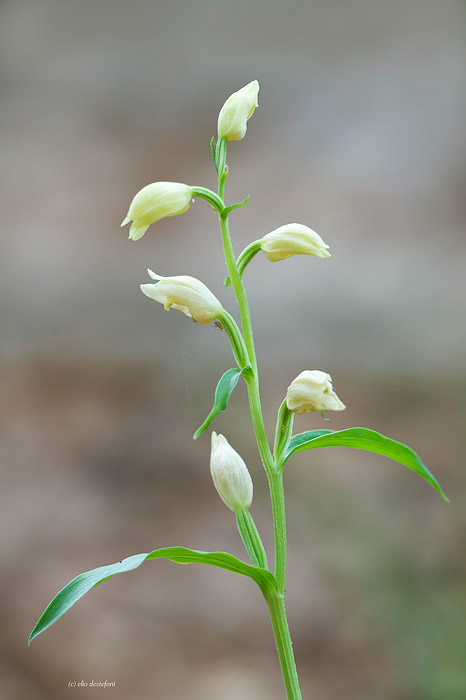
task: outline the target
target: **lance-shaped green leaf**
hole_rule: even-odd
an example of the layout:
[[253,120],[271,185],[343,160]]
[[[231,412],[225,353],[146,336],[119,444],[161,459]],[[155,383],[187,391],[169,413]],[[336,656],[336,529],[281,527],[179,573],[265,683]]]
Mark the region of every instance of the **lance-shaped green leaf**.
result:
[[249,565],[229,553],[221,552],[204,552],[177,546],[159,549],[152,552],[134,555],[114,564],[97,568],[81,574],[68,583],[53,599],[42,614],[30,635],[28,643],[52,625],[60,618],[81,598],[94,587],[114,575],[134,570],[144,562],[151,559],[163,558],[180,564],[195,563],[207,564],[225,569],[232,572],[249,577],[255,581],[265,595],[277,591],[276,579],[270,571]]
[[449,500],[442,490],[438,482],[413,450],[404,444],[384,436],[375,431],[364,428],[358,427],[338,431],[322,430],[309,431],[293,436],[288,445],[282,459],[282,465],[293,454],[299,451],[328,446],[343,446],[370,451],[387,457],[404,465],[421,476],[449,503]]
[[207,429],[216,416],[220,413],[225,411],[230,397],[237,385],[241,374],[241,370],[237,368],[232,368],[225,372],[220,379],[217,385],[215,393],[214,404],[209,414],[201,426],[195,431],[193,438],[195,440]]

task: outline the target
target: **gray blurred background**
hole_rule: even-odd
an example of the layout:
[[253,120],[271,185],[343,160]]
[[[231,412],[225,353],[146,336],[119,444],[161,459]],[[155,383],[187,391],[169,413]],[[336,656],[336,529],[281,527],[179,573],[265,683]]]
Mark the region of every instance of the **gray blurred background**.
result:
[[[313,227],[331,245],[332,259],[295,258],[273,265],[259,255],[245,275],[255,327],[267,426],[272,430],[276,410],[290,381],[304,368],[327,370],[348,409],[325,423],[315,414],[299,417],[297,430],[365,425],[413,445],[453,499],[448,507],[429,486],[403,467],[367,453],[331,448],[297,456],[286,468],[289,532],[288,608],[304,698],[326,700],[465,700],[466,606],[464,446],[464,308],[466,140],[466,4],[459,0],[362,0],[216,1],[4,0],[0,4],[1,387],[1,700],[60,700],[64,698],[128,700],[281,700],[284,696],[266,607],[252,582],[220,570],[158,561],[102,584],[28,649],[25,638],[49,599],[76,573],[173,543],[201,549],[225,549],[245,558],[231,513],[222,504],[210,482],[208,435],[193,443],[192,434],[209,410],[218,376],[234,364],[224,335],[212,327],[195,326],[179,312],[166,313],[138,291],[148,265],[161,274],[190,274],[203,280],[236,315],[231,289],[226,290],[216,218],[200,200],[184,216],[160,221],[136,244],[118,227],[134,194],[150,181],[171,180],[215,187],[209,148],[219,110],[228,95],[256,77],[261,83],[260,103],[243,142],[230,145],[229,203],[251,194],[250,204],[230,217],[235,250],[282,224],[295,220]],[[267,490],[249,424],[245,389],[240,386],[214,428],[226,434],[248,463],[255,482],[254,516],[269,546],[272,540]],[[112,689],[68,688],[68,681],[116,681]]]

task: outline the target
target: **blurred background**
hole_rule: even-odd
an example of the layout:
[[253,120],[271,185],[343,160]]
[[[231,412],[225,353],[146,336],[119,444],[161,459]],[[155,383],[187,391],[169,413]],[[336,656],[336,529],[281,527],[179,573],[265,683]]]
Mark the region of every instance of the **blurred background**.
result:
[[[161,274],[189,274],[202,279],[236,316],[231,289],[223,289],[224,272],[216,216],[199,200],[184,216],[160,221],[136,245],[119,226],[135,193],[150,181],[171,180],[216,187],[209,146],[221,105],[231,93],[256,77],[261,83],[260,103],[243,142],[229,146],[228,202],[251,196],[250,204],[230,217],[235,250],[282,224],[298,220],[316,229],[331,247],[332,259],[294,258],[275,265],[258,256],[245,275],[255,327],[266,422],[270,431],[288,384],[303,368],[328,370],[347,409],[327,423],[312,413],[297,419],[297,430],[366,426],[410,444],[421,455],[452,499],[449,506],[423,481],[399,465],[368,453],[332,448],[299,455],[286,468],[289,531],[288,609],[304,698],[330,700],[465,700],[466,604],[464,441],[465,397],[464,308],[466,140],[466,4],[459,0],[357,0],[219,1],[4,0],[0,4],[1,274],[0,281],[1,581],[0,698],[7,700],[61,700],[69,694],[87,700],[109,696],[114,700],[282,700],[284,694],[266,607],[252,582],[213,568],[156,561],[101,585],[27,649],[26,637],[50,598],[76,574],[136,553],[174,544],[208,550],[225,549],[245,558],[232,514],[223,505],[210,482],[208,435],[193,443],[191,436],[210,409],[217,380],[234,363],[223,332],[195,325],[178,312],[166,313],[138,291],[149,266]],[[215,424],[247,461],[255,483],[253,514],[269,546],[273,543],[267,491],[248,419],[246,391],[240,386]],[[68,681],[115,681],[111,689],[68,688]]]

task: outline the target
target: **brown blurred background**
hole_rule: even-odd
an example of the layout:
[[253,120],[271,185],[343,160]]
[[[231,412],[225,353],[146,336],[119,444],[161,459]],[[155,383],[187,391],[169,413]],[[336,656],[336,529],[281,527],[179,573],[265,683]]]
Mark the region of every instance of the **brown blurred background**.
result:
[[[255,325],[267,425],[272,430],[275,412],[291,379],[305,367],[327,370],[348,409],[325,424],[314,414],[297,419],[297,430],[365,425],[406,442],[418,450],[452,499],[448,507],[429,486],[403,467],[367,453],[332,448],[298,456],[287,467],[289,534],[288,607],[304,698],[326,700],[465,700],[466,608],[464,445],[464,308],[466,140],[466,4],[459,0],[346,0],[232,1],[4,0],[0,3],[1,275],[1,549],[1,700],[101,700],[280,700],[284,697],[266,607],[252,582],[219,570],[157,561],[101,585],[27,649],[26,637],[48,600],[75,574],[132,554],[174,544],[203,549],[225,549],[245,558],[233,518],[216,495],[210,480],[208,436],[192,442],[192,434],[210,408],[218,376],[234,364],[224,335],[150,302],[138,291],[148,265],[161,274],[190,274],[203,280],[235,314],[232,293],[221,286],[224,276],[216,218],[201,200],[185,216],[161,221],[136,245],[119,226],[134,193],[151,180],[172,180],[215,187],[209,148],[219,110],[228,95],[255,77],[261,82],[260,103],[243,142],[230,145],[229,202],[252,195],[249,205],[231,216],[236,252],[248,242],[291,220],[309,224],[331,245],[332,259],[294,258],[276,265],[258,257],[245,274]],[[271,523],[266,487],[248,421],[245,388],[240,387],[215,425],[245,457],[255,480],[254,517],[271,545]],[[68,688],[68,681],[116,681],[112,689]]]

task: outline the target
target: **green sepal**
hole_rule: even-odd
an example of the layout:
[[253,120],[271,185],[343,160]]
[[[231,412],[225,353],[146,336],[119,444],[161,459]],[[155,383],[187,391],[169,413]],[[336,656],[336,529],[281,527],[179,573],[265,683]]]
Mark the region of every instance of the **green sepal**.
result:
[[357,427],[338,431],[322,430],[309,431],[293,436],[289,442],[281,460],[282,466],[292,454],[304,450],[328,446],[342,446],[365,450],[385,456],[404,465],[418,474],[424,479],[449,503],[449,500],[442,490],[438,482],[413,450],[404,444],[386,437],[375,431],[365,428]]
[[233,368],[228,370],[223,374],[218,383],[215,392],[214,404],[209,414],[201,426],[196,431],[192,437],[195,441],[209,426],[216,416],[220,413],[225,411],[230,397],[236,387],[241,375],[241,370],[237,368]]
[[114,564],[97,568],[81,574],[68,583],[53,599],[42,614],[29,637],[28,644],[65,614],[76,602],[93,588],[105,580],[117,574],[134,570],[144,562],[151,559],[163,558],[180,564],[195,563],[207,564],[225,569],[232,572],[249,577],[255,581],[265,595],[272,593],[277,591],[276,579],[270,571],[249,565],[229,553],[221,552],[204,552],[181,547],[169,547],[155,550],[153,552],[134,555]]
[[216,138],[212,137],[210,144],[212,156],[215,164],[216,157],[216,154],[215,139]]

